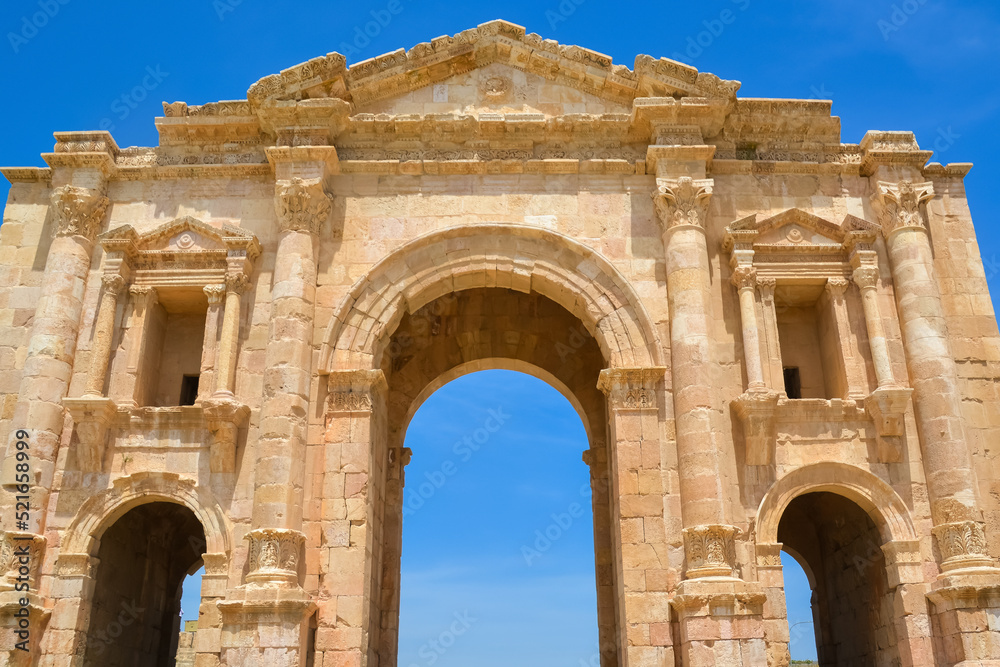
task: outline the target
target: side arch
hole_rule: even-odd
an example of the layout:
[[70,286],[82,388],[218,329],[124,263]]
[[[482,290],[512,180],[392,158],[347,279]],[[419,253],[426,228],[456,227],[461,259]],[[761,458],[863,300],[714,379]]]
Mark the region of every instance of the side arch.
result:
[[854,502],[869,515],[878,529],[883,542],[905,542],[917,539],[908,508],[895,491],[886,483],[870,472],[848,464],[837,462],[820,462],[797,469],[776,482],[767,493],[763,499],[757,513],[757,545],[778,544],[778,527],[782,516],[791,501],[804,494],[818,492],[830,492],[844,497]]
[[231,551],[231,527],[225,513],[209,491],[198,486],[194,480],[172,473],[140,472],[114,480],[112,488],[90,498],[84,503],[66,530],[66,538],[60,551],[67,554],[93,554],[103,532],[128,511],[141,505],[154,502],[167,502],[181,505],[190,509],[201,523],[205,533],[206,543],[206,553],[230,555]]
[[337,370],[377,368],[389,336],[405,313],[415,311],[432,300],[449,293],[477,287],[509,288],[526,293],[534,291],[551,299],[580,319],[596,340],[610,367],[638,367],[661,366],[662,355],[655,328],[635,291],[621,273],[603,255],[565,235],[536,227],[501,223],[464,225],[435,231],[405,244],[377,263],[369,273],[354,285],[331,319],[321,350],[319,371],[324,374]]

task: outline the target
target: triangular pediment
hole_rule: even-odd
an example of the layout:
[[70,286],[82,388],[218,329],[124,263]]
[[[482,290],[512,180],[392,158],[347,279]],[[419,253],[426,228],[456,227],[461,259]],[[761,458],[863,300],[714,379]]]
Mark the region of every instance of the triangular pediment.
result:
[[[449,96],[476,105],[503,87],[505,73],[511,84],[510,95],[516,96],[519,84],[529,89],[543,81],[560,86],[550,91],[558,97],[562,90],[584,93],[587,97],[567,103],[578,105],[578,112],[597,113],[601,111],[579,106],[597,100],[628,108],[637,97],[692,97],[734,100],[740,83],[724,80],[673,60],[640,55],[632,68],[614,63],[609,56],[574,45],[562,45],[535,34],[527,34],[523,27],[497,19],[451,37],[446,36],[351,65],[343,54],[331,53],[262,79],[249,88],[248,99],[253,108],[270,101],[337,97],[352,103],[355,112],[370,112],[374,109],[394,108],[393,100],[403,107],[427,95],[433,103],[434,86],[465,87],[469,89],[449,91]],[[473,73],[496,65],[506,67],[481,76]],[[519,80],[513,72],[534,75]],[[579,99],[568,92],[567,98]],[[439,99],[445,93],[438,89]],[[457,106],[444,112],[454,112]]]
[[107,232],[98,238],[107,250],[121,248],[124,244],[132,252],[204,253],[215,252],[225,253],[234,249],[241,249],[254,254],[259,253],[259,243],[254,235],[244,230],[230,225],[214,226],[192,217],[186,216],[163,224],[145,233],[139,234],[131,225],[123,225]]
[[753,244],[783,246],[841,246],[845,238],[844,230],[834,223],[800,209],[795,208],[758,222],[754,225],[758,234]]

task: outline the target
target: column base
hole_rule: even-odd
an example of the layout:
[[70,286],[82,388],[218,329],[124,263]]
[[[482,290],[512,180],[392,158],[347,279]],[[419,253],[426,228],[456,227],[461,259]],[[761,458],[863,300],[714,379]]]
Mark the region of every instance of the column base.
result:
[[743,425],[745,440],[745,456],[747,465],[770,465],[774,461],[775,438],[775,416],[780,394],[774,390],[753,388],[747,391],[732,401],[732,408]]
[[215,473],[235,473],[237,443],[239,430],[247,424],[251,411],[249,407],[239,402],[231,395],[217,393],[201,403],[203,410],[210,448],[210,472]]
[[316,604],[301,588],[248,584],[235,590],[232,598],[216,603],[222,615],[222,628],[220,662],[226,665],[243,665],[249,667],[300,667],[305,663],[309,640],[310,617],[317,608]]
[[881,387],[872,392],[865,400],[865,406],[869,416],[873,419],[878,441],[879,458],[884,462],[898,462],[902,460],[902,437],[904,433],[905,413],[913,390],[909,388],[895,387]]
[[763,609],[766,598],[763,587],[755,582],[748,582],[732,577],[707,577],[687,580],[679,585],[671,603],[679,625],[679,649],[684,667],[714,667],[718,665],[742,665],[748,667],[766,667],[768,662],[764,630]]
[[86,396],[77,398],[64,398],[63,403],[73,417],[76,433],[78,437],[77,460],[81,470],[87,472],[98,472],[102,470],[104,452],[109,428],[113,423],[117,410],[117,405],[112,399],[105,397]]

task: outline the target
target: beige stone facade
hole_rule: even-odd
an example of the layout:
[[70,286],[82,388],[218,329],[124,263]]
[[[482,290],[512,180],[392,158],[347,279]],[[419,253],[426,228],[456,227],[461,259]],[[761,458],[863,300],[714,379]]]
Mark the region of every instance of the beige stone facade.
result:
[[[486,367],[522,370],[553,384],[576,406],[589,436],[601,665],[621,667],[787,665],[789,658],[780,550],[799,559],[811,580],[821,665],[1000,665],[1000,484],[1000,339],[963,185],[968,164],[934,165],[908,132],[869,132],[859,144],[843,143],[829,102],[739,98],[739,85],[669,60],[639,56],[631,69],[585,48],[558,45],[501,20],[348,67],[333,53],[260,80],[242,101],[164,105],[157,148],[121,148],[104,132],[58,133],[45,168],[4,168],[12,186],[0,230],[0,433],[4,438],[0,665],[171,665],[179,639],[179,582],[204,564],[200,617],[191,649],[195,666],[392,667],[396,664],[406,425],[421,402],[449,379]],[[27,617],[29,652],[15,648]]]

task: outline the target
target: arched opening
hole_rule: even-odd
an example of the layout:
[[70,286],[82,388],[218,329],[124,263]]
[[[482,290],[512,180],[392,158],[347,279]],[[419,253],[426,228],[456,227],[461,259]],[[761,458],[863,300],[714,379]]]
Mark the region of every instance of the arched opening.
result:
[[172,667],[178,654],[180,634],[182,585],[186,577],[201,568],[206,546],[204,529],[194,513],[185,506],[168,502],[152,502],[135,507],[125,513],[103,532],[97,551],[98,565],[91,609],[84,665],[147,665],[151,667]]
[[407,428],[405,444],[413,453],[403,494],[403,545],[402,549],[399,658],[400,665],[421,664],[432,657],[444,664],[472,664],[484,655],[502,655],[505,661],[518,665],[587,664],[598,643],[597,611],[590,473],[580,454],[589,447],[587,435],[576,409],[552,386],[530,375],[502,369],[471,373],[445,384],[424,401]]
[[[435,474],[434,465],[425,449],[413,448],[413,456],[424,461],[409,468],[410,450],[405,446],[408,430],[416,412],[434,393],[449,382],[480,370],[521,371],[550,396],[557,396],[561,412],[573,415],[579,439],[573,454],[562,461],[584,478],[572,481],[575,497],[565,504],[582,501],[574,512],[586,512],[573,520],[577,529],[589,523],[590,540],[586,549],[590,570],[589,583],[571,587],[577,595],[580,587],[596,590],[596,605],[592,599],[588,609],[596,611],[597,635],[587,642],[584,664],[617,665],[617,594],[612,535],[611,482],[608,463],[606,399],[597,387],[600,372],[607,365],[597,341],[580,320],[559,304],[538,293],[502,288],[472,288],[444,294],[411,312],[404,313],[388,339],[381,344],[380,368],[386,379],[386,469],[383,488],[373,491],[385,501],[377,506],[376,525],[372,535],[380,576],[374,580],[372,594],[380,624],[368,640],[376,644],[381,664],[411,664],[398,657],[404,520],[410,518],[405,512],[413,491],[430,482],[424,473]],[[498,463],[491,475],[505,474],[510,484],[524,478],[523,463]],[[510,560],[526,566],[520,547],[536,528],[544,532],[552,519],[537,527],[527,519],[529,531],[511,547]],[[527,568],[531,574],[555,566],[556,557],[547,553]],[[518,644],[517,636],[499,631],[495,635],[507,642],[507,652]],[[444,526],[460,528],[458,520],[444,517]],[[580,449],[585,451],[589,468],[580,461]],[[435,638],[426,635],[416,646]],[[426,461],[430,469],[417,472]],[[413,518],[415,531],[421,519]],[[496,503],[496,497],[480,500]],[[550,510],[544,516],[565,511]]]
[[[785,551],[801,564],[812,590],[812,620],[819,665],[823,667],[844,667],[899,664],[899,655],[893,609],[893,595],[888,582],[880,532],[868,514],[848,498],[832,492],[814,492],[801,495],[791,500],[782,514],[778,528],[778,539]],[[788,596],[788,583],[786,579],[786,600]]]
[[781,560],[785,597],[786,614],[789,630],[789,655],[794,664],[805,664],[816,663],[818,658],[815,634],[816,620],[814,616],[815,606],[815,583],[811,572],[807,572],[806,567],[785,548],[781,554]]

